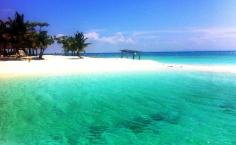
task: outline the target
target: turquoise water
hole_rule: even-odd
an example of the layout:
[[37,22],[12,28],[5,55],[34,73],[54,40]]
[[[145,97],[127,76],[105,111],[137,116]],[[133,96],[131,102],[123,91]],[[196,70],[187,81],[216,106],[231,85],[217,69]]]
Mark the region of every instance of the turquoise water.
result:
[[214,52],[184,52],[168,53],[164,53],[158,54],[154,53],[145,53],[143,57],[143,59],[150,59],[165,63],[183,64],[202,65],[236,65],[236,52],[216,52],[212,51]]
[[95,145],[99,144],[120,145],[204,145],[208,144],[213,145],[236,145],[236,75],[229,74],[167,71],[169,72],[116,73],[79,75],[67,76],[54,76],[0,79],[0,144],[9,145],[83,145]]
[[[236,65],[236,52],[230,51],[203,51],[197,51],[191,52],[192,51],[188,52],[143,52],[141,53],[142,57],[140,58],[144,59],[153,60],[164,63],[184,64],[201,65]],[[120,53],[97,53],[93,54],[87,54],[87,56],[104,57],[118,57],[116,58],[120,57]],[[131,58],[133,57],[128,57]]]

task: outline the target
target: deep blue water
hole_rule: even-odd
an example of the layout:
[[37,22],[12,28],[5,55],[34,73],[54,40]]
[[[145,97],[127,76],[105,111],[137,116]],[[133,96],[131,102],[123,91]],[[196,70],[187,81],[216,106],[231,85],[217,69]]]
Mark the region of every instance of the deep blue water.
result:
[[[141,59],[149,59],[165,63],[185,64],[193,64],[198,65],[196,64],[205,65],[236,65],[236,52],[232,51],[194,51],[190,52],[142,52],[141,55]],[[96,57],[109,58],[118,58],[120,57],[120,53],[88,53],[84,55],[87,56]]]

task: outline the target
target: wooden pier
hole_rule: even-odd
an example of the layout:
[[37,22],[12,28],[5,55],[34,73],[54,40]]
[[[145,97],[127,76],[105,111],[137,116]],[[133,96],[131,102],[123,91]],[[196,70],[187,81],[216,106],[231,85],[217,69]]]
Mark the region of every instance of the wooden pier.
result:
[[129,58],[130,55],[134,60],[136,57],[140,60],[141,58],[141,52],[136,50],[123,49],[122,51],[121,49],[121,58],[125,58],[123,57]]

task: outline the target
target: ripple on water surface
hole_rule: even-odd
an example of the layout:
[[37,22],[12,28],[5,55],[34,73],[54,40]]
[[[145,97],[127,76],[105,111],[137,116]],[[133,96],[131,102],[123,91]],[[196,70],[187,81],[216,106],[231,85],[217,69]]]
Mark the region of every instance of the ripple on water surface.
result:
[[122,145],[127,144],[194,144],[232,145],[236,143],[236,75],[223,74],[188,72],[148,72],[131,74],[127,73],[96,74],[73,76],[42,77],[13,79],[2,79],[0,85],[0,144],[25,144],[29,145],[42,144],[63,144],[67,145],[86,144],[118,144]]

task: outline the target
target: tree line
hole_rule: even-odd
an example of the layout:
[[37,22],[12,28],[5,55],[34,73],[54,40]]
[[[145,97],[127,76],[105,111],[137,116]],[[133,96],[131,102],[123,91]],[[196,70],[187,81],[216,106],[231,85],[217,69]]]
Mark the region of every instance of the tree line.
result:
[[24,16],[23,14],[19,14],[17,11],[13,19],[9,17],[7,21],[4,21],[0,20],[0,54],[4,56],[4,57],[12,55],[19,54],[19,50],[23,50],[28,55],[32,56],[35,55],[39,55],[39,58],[42,58],[42,56],[45,50],[50,44],[54,43],[53,37],[49,35],[47,31],[43,30],[43,28],[48,26],[50,24],[43,22],[33,22],[25,21]]
[[61,43],[65,53],[67,53],[71,52],[71,54],[80,56],[80,52],[85,50],[84,49],[91,43],[86,43],[87,39],[82,32],[78,32],[73,36],[65,36],[57,38],[54,36],[49,35],[45,28],[49,26],[49,24],[45,22],[35,22],[25,21],[24,16],[23,14],[18,14],[20,13],[16,12],[14,18],[9,17],[6,21],[0,20],[0,56],[7,57],[14,55],[19,56],[19,50],[23,50],[28,56],[38,56],[40,60],[41,59],[47,47],[57,41],[60,45]]
[[64,36],[57,38],[57,41],[60,45],[61,43],[64,50],[65,55],[69,55],[70,54],[74,56],[76,55],[80,57],[81,58],[80,52],[85,52],[85,48],[89,45],[92,44],[86,42],[88,38],[86,38],[82,32],[78,32],[73,35],[75,36]]

